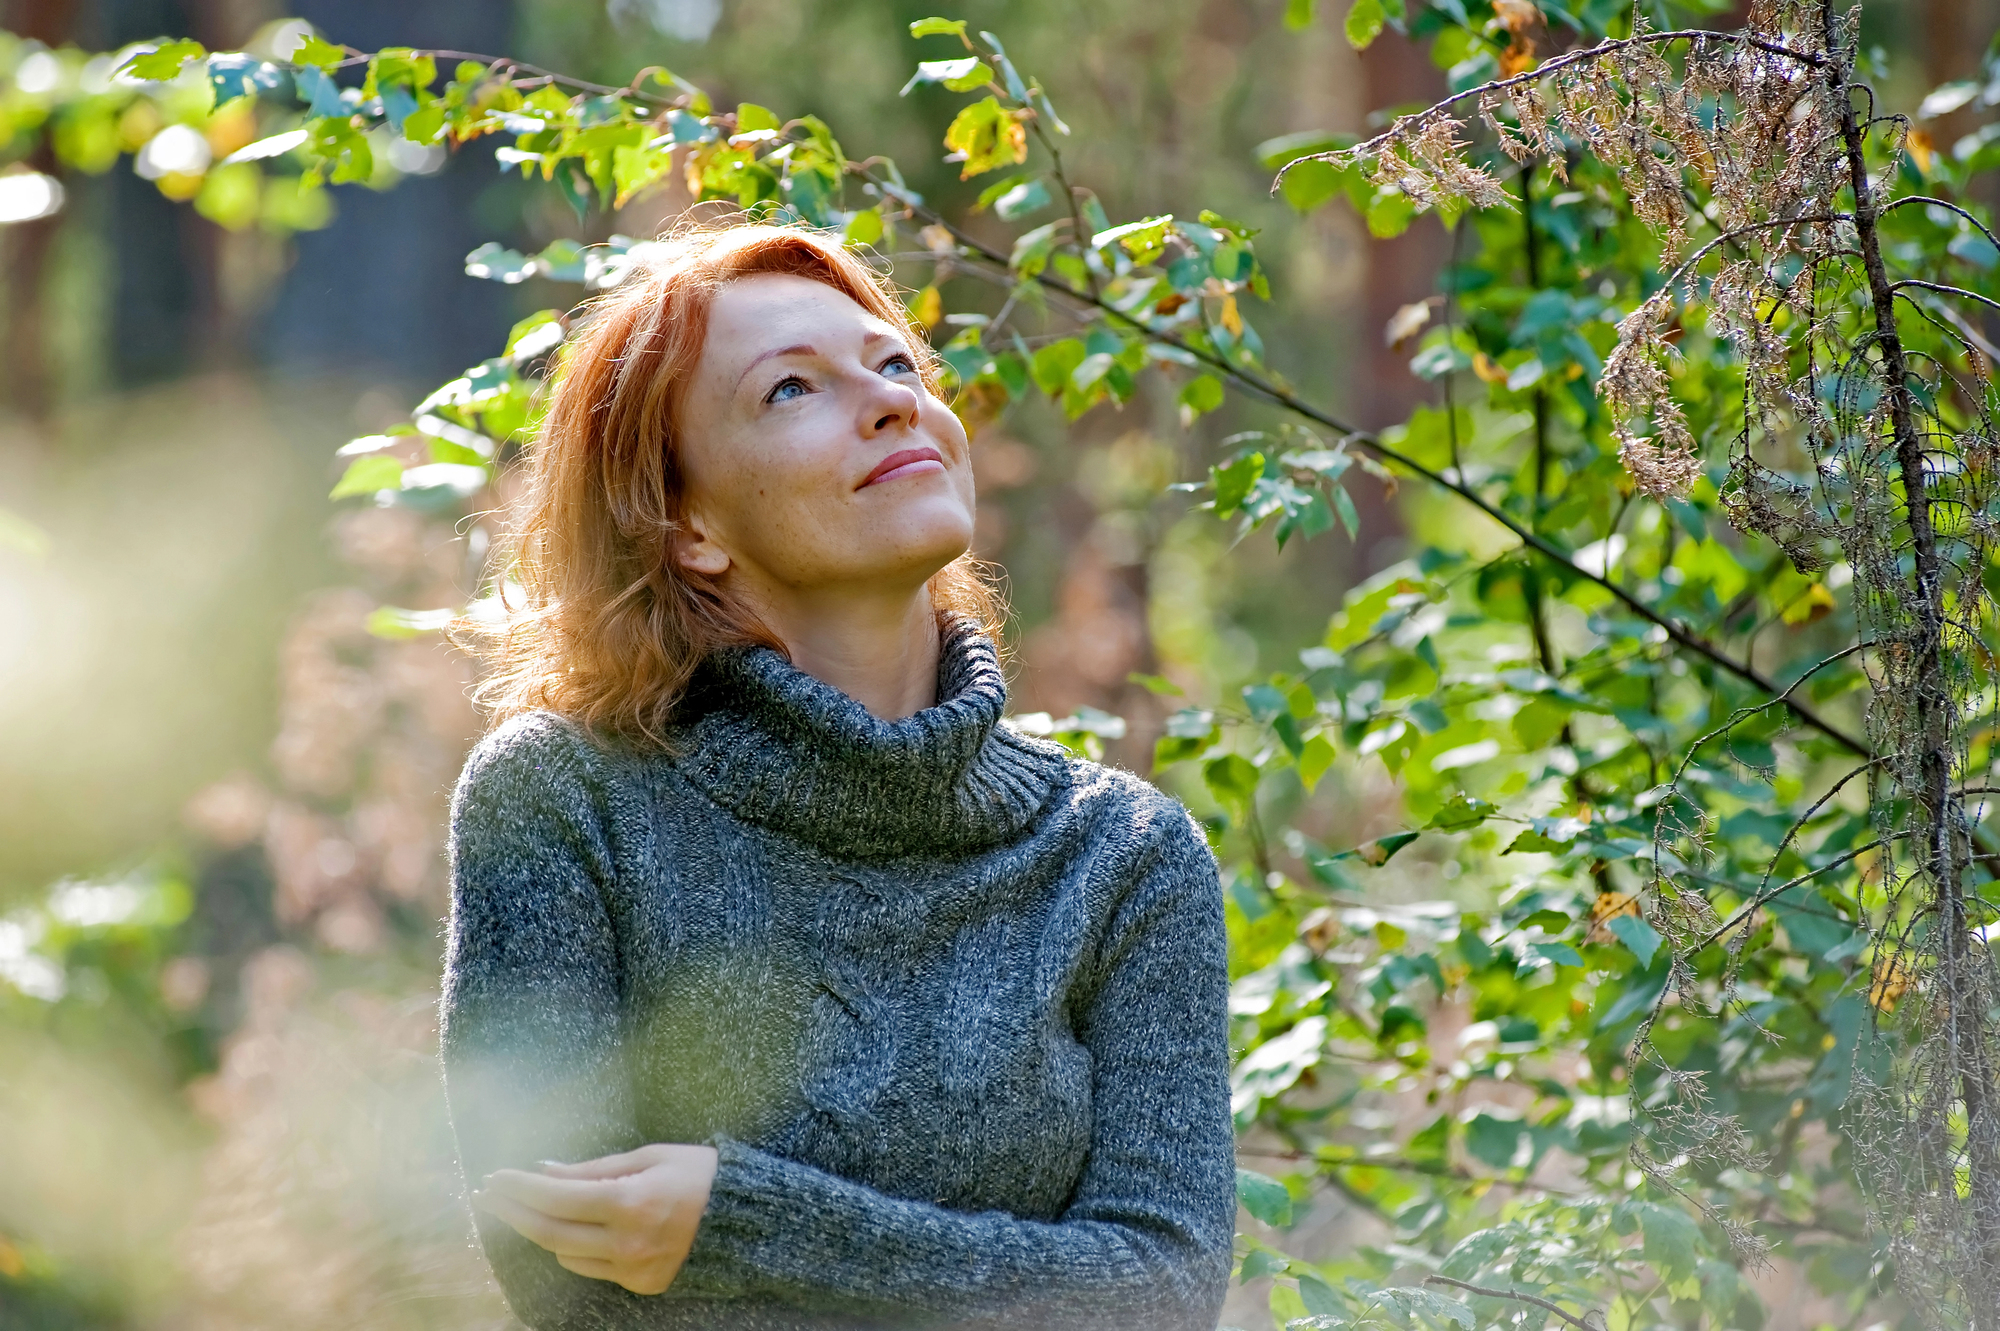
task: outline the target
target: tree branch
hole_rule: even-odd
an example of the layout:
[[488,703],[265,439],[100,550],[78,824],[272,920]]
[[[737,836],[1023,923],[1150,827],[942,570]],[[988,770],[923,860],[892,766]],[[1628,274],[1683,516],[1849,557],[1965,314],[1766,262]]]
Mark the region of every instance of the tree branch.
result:
[[1555,1303],[1537,1296],[1518,1292],[1481,1286],[1438,1275],[1427,1276],[1425,1283],[1446,1285],[1486,1297],[1519,1301],[1537,1306],[1556,1315],[1580,1331],[1600,1331],[1588,1322],[1569,1313]]

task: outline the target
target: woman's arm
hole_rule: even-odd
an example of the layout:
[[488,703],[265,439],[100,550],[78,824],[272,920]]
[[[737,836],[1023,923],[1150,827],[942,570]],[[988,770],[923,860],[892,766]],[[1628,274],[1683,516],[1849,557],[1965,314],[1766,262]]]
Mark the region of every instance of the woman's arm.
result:
[[1162,799],[1167,827],[1145,870],[1112,917],[1101,952],[1097,988],[1076,1033],[1093,1058],[1093,1131],[1085,1171],[1070,1205],[1058,1223],[1027,1221],[1002,1213],[971,1214],[889,1197],[837,1177],[736,1143],[723,1142],[707,1211],[685,1271],[703,1280],[764,1289],[805,1303],[830,1295],[876,1313],[1033,1327],[1213,1331],[1226,1287],[1235,1214],[1233,1138],[1228,1107],[1226,940],[1215,863],[1192,820],[1176,805]]
[[[604,783],[593,774],[601,760],[582,737],[546,717],[500,731],[477,750],[459,784],[452,810],[452,903],[442,1015],[443,1048],[449,1105],[464,1175],[473,1187],[497,1168],[533,1170],[543,1160],[575,1161],[639,1147],[622,1044],[618,952],[600,889],[613,873]],[[662,1302],[565,1270],[552,1255],[491,1215],[479,1216],[480,1236],[491,1265],[517,1316],[534,1328],[644,1326]],[[676,1281],[676,1295],[698,1294],[699,1280]]]
[[[1215,863],[1184,811],[1166,804],[1171,822],[1147,869],[1113,915],[1097,966],[1095,992],[1076,1032],[1094,1060],[1094,1127],[1086,1170],[1060,1222],[1027,1221],[1005,1213],[969,1214],[889,1195],[738,1143],[723,1140],[705,1215],[678,1279],[710,1290],[883,1324],[1212,1331],[1226,1287],[1234,1215],[1233,1141],[1228,1113],[1225,942]],[[563,1217],[610,1220],[637,1248],[645,1248],[646,1176],[630,1174],[617,1185],[585,1181],[581,1170],[553,1179],[503,1174],[494,1188],[543,1211],[530,1230],[560,1241]]]

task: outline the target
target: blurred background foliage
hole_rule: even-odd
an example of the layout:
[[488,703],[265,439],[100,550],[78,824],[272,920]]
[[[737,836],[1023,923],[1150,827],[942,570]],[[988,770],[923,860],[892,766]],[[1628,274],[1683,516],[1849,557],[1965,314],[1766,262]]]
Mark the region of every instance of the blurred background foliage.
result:
[[[327,0],[282,11],[255,0],[13,0],[0,41],[0,121],[12,163],[57,182],[43,214],[0,187],[5,405],[0,420],[0,1327],[499,1326],[503,1317],[460,1215],[432,1059],[444,799],[479,722],[463,698],[470,668],[410,616],[475,595],[484,539],[450,493],[328,508],[343,443],[405,428],[436,386],[495,355],[518,320],[577,299],[558,263],[480,281],[465,256],[489,241],[518,257],[657,230],[691,201],[679,178],[607,215],[495,163],[496,136],[445,149],[382,134],[340,189],[300,188],[296,160],[223,161],[258,139],[245,101],[213,113],[184,87],[120,81],[111,52],[167,33],[268,58],[289,54],[307,23],[341,44],[495,53],[615,86],[657,63],[729,106],[821,117],[852,156],[889,155],[927,205],[1004,254],[1036,215],[1009,226],[938,145],[967,96],[929,82],[897,96],[917,61],[961,54],[907,32],[930,7],[870,0]],[[1574,817],[1482,829],[1520,750],[1589,749],[1612,716],[1645,741],[1658,696],[1606,701],[1622,663],[1599,660],[1588,707],[1540,676],[1511,712],[1441,687],[1446,670],[1543,669],[1519,575],[1473,573],[1507,542],[1446,498],[1356,467],[1338,532],[1278,543],[1218,521],[1278,453],[1322,446],[1233,397],[1190,425],[1175,382],[1150,378],[1075,415],[1032,391],[979,432],[980,552],[1008,570],[1017,715],[1171,786],[1209,820],[1230,871],[1247,1215],[1232,1323],[1355,1317],[1349,1294],[1395,1271],[1435,1271],[1468,1233],[1491,1235],[1460,1274],[1508,1270],[1527,1286],[1687,1326],[1858,1327],[1899,1317],[1842,1179],[1836,1137],[1764,1128],[1803,1157],[1758,1218],[1797,1231],[1773,1268],[1741,1272],[1682,1209],[1621,1174],[1627,1050],[1656,962],[1602,865],[1634,852]],[[1589,394],[1516,376],[1535,348],[1509,343],[1530,294],[1598,279],[1578,232],[1527,275],[1517,216],[1459,226],[1269,190],[1277,165],[1498,66],[1511,33],[1490,4],[1424,27],[1417,7],[1357,49],[1352,15],[1308,0],[979,1],[946,11],[1001,34],[1070,124],[1063,165],[1114,222],[1209,209],[1247,230],[1276,301],[1243,300],[1271,368],[1301,395],[1428,458],[1452,435],[1511,460],[1537,411],[1558,411],[1588,468]],[[1935,85],[1985,76],[1988,0],[1899,0],[1866,8],[1885,104],[1915,107]],[[1720,604],[1762,592],[1780,633],[1830,630],[1809,583],[1753,586],[1744,547],[1706,540],[1713,486],[1684,514],[1649,508],[1632,532],[1671,553],[1634,573]],[[905,284],[935,280],[937,313],[991,312],[1005,293],[974,273],[911,259]],[[1859,999],[1815,970],[1802,1009],[1860,1019]],[[1983,102],[1966,98],[1926,129],[1942,145],[1979,133]],[[1555,619],[1556,653],[1590,654],[1589,599]],[[47,138],[36,108],[62,87],[97,98]],[[1481,1319],[1541,1325],[1538,1309],[1484,1302]],[[1297,734],[1336,703],[1324,758]],[[1591,336],[1593,315],[1569,304],[1551,328]],[[1746,1037],[1691,1023],[1682,1050]],[[1434,300],[1441,279],[1465,300],[1464,329]],[[1842,1093],[1820,1079],[1813,1115],[1830,1122]],[[1810,1016],[1797,1039],[1853,1040]],[[1603,799],[1651,780],[1609,771]],[[1480,304],[1478,272],[1513,295]],[[1771,838],[1748,813],[1731,834]]]

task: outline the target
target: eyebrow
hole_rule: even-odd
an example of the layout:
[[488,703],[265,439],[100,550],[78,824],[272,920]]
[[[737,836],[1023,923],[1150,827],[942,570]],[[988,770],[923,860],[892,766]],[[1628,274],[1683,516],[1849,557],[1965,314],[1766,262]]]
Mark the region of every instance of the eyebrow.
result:
[[[796,344],[762,353],[751,361],[739,377],[738,388],[758,365],[767,360],[790,355],[818,355],[817,348],[809,344]],[[880,329],[871,329],[863,339],[864,348],[873,343],[884,340],[900,341],[893,332]]]

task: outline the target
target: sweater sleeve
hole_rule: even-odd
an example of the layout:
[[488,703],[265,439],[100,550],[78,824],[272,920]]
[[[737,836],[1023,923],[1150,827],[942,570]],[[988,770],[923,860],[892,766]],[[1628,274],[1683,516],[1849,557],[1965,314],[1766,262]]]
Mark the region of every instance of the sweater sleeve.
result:
[[[448,1102],[462,1169],[471,1187],[502,1166],[533,1171],[541,1160],[578,1161],[639,1147],[622,1039],[619,953],[601,890],[614,873],[609,808],[595,750],[563,723],[540,716],[497,732],[475,751],[454,795],[451,840],[452,895],[441,1025]],[[666,1296],[645,1299],[609,1282],[578,1276],[497,1218],[478,1215],[481,1244],[514,1312],[530,1328],[642,1328],[673,1306]],[[699,1294],[698,1281],[672,1290],[675,1300]]]
[[820,1170],[724,1140],[710,1202],[683,1274],[702,1284],[896,1324],[1213,1331],[1226,1289],[1235,1214],[1233,1140],[1228,1108],[1227,975],[1223,914],[1215,861],[1185,810],[1165,799],[1153,806],[1165,828],[1141,872],[1111,914],[1076,1034],[1093,1059],[1093,1129],[1085,1170],[1068,1208],[1056,1222],[1026,1220],[1001,1212],[974,1214],[891,1197]]

